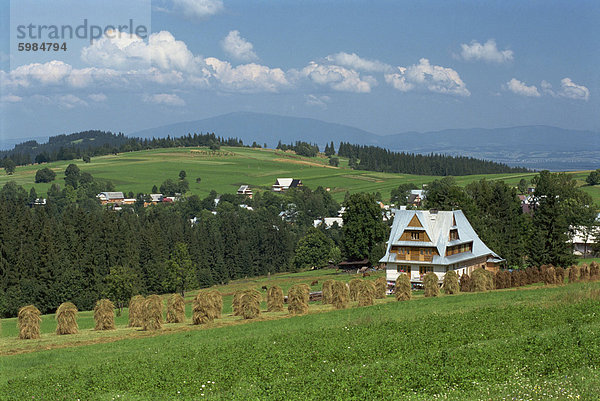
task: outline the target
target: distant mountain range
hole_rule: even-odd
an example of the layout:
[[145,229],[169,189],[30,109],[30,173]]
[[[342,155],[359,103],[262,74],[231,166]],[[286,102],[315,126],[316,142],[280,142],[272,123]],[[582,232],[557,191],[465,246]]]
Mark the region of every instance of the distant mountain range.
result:
[[131,136],[144,137],[182,136],[190,133],[213,132],[222,137],[237,137],[248,143],[255,141],[260,144],[266,143],[270,146],[275,146],[280,139],[284,144],[300,140],[316,143],[322,148],[326,143],[333,141],[337,147],[340,141],[357,144],[381,146],[391,150],[419,153],[439,153],[468,156],[492,160],[514,166],[520,166],[537,169],[564,170],[574,170],[595,169],[600,167],[600,132],[577,130],[571,130],[548,126],[523,126],[489,129],[480,128],[464,129],[452,129],[430,132],[407,132],[390,135],[379,135],[357,128],[340,124],[330,123],[315,119],[245,112],[236,112],[200,120],[177,123],[132,133]]

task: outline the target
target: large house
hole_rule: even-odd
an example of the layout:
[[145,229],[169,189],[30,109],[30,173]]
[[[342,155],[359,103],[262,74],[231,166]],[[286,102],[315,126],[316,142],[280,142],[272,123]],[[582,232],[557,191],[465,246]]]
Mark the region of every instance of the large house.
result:
[[100,201],[102,205],[111,204],[121,204],[125,203],[125,198],[123,192],[102,192],[97,195],[97,197]]
[[289,178],[277,178],[275,183],[272,187],[272,190],[276,192],[282,192],[290,188],[294,188],[302,186],[302,181],[297,179]]
[[496,272],[505,261],[485,245],[478,236],[470,224],[462,211],[441,211],[395,210],[395,215],[385,256],[379,261],[386,264],[386,278],[389,284],[393,285],[399,274],[408,274],[413,285],[422,283],[423,276],[428,272],[435,272],[441,282],[447,271],[454,270],[459,276],[465,273],[469,274],[475,269],[480,267]]

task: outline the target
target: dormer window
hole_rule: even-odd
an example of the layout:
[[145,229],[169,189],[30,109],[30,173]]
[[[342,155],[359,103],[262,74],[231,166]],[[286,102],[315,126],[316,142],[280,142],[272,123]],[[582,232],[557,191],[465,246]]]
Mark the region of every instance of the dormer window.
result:
[[450,230],[449,239],[451,241],[457,240],[459,239],[458,230],[456,229],[452,229]]

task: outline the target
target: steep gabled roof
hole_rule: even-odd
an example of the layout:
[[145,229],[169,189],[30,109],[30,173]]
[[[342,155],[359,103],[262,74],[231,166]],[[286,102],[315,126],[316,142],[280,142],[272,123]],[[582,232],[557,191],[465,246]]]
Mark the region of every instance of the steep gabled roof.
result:
[[[441,211],[435,212],[416,210],[394,210],[395,214],[386,253],[380,262],[396,262],[394,253],[390,255],[391,246],[403,246],[436,247],[438,254],[433,257],[431,264],[451,264],[478,257],[490,255],[496,258],[501,258],[488,248],[478,236],[461,210],[451,211]],[[431,241],[404,241],[400,239],[405,230],[424,230]],[[465,252],[445,257],[446,249],[450,246],[465,244],[472,243],[472,252]],[[456,229],[459,235],[457,240],[450,240],[450,229]],[[418,227],[414,224],[416,218],[423,228]]]

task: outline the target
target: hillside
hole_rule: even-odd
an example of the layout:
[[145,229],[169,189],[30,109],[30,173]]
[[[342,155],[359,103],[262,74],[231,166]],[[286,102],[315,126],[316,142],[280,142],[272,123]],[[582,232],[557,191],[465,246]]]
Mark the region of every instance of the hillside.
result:
[[253,322],[231,315],[231,293],[236,290],[279,284],[287,290],[291,284],[329,278],[347,280],[354,276],[326,270],[243,280],[215,288],[225,295],[223,319],[199,327],[190,325],[190,301],[194,292],[187,293],[187,324],[166,324],[160,332],[146,332],[126,327],[128,309],[118,318],[116,331],[94,332],[90,312],[80,313],[80,333],[69,336],[55,336],[53,315],[43,316],[41,340],[16,340],[15,319],[4,319],[0,345],[0,393],[8,400],[36,399],[59,400],[68,394],[74,399],[162,399],[171,400],[224,399],[376,399],[399,398],[408,400],[593,399],[600,385],[600,379],[596,367],[600,362],[595,334],[600,328],[600,316],[595,312],[600,304],[598,282],[580,283],[546,287],[535,285],[523,288],[425,298],[418,291],[412,301],[396,302],[392,296],[377,300],[374,306],[358,308],[354,301],[348,310],[332,310],[331,306],[313,302],[307,316],[290,316],[285,312],[266,312],[263,302],[261,317]]
[[[82,171],[89,172],[96,178],[112,181],[118,191],[150,193],[153,185],[159,186],[164,180],[177,178],[180,170],[185,170],[190,184],[190,193],[205,196],[213,189],[220,193],[235,193],[240,185],[249,184],[256,190],[268,190],[278,177],[300,178],[304,184],[314,189],[319,185],[329,189],[336,200],[342,201],[346,192],[380,192],[385,199],[389,198],[391,190],[402,183],[413,183],[420,186],[441,177],[369,172],[347,168],[348,160],[342,158],[339,169],[329,166],[326,157],[309,158],[298,156],[292,153],[273,150],[232,147],[222,147],[220,152],[211,155],[206,148],[173,148],[131,152],[92,158],[91,163],[76,162]],[[38,194],[46,193],[51,184],[34,183],[35,172],[44,166],[51,168],[58,174],[55,183],[61,184],[64,171],[72,161],[60,161],[41,165],[18,166],[14,175],[8,176],[0,169],[0,186],[9,181],[14,181],[28,190],[34,186]],[[490,180],[503,180],[515,186],[521,178],[531,179],[536,173],[520,173],[516,174],[493,174],[456,177],[456,181],[461,185],[483,178]],[[600,187],[585,186],[584,190],[592,195],[596,202],[600,202]],[[589,172],[572,172],[582,185]],[[199,176],[201,183],[195,182]]]
[[442,153],[487,159],[512,165],[537,169],[562,170],[580,170],[595,169],[600,163],[600,132],[563,129],[549,126],[523,126],[488,129],[479,128],[465,129],[453,129],[431,132],[405,132],[392,135],[381,135],[345,125],[326,122],[314,119],[245,112],[237,112],[199,120],[176,123],[131,133],[130,136],[149,137],[179,136],[197,132],[214,132],[220,136],[241,138],[245,143],[266,143],[273,148],[280,139],[284,143],[290,143],[299,140],[316,143],[323,148],[327,142],[333,141],[336,146],[342,141],[356,144],[381,146],[394,151],[400,151],[422,153]]

